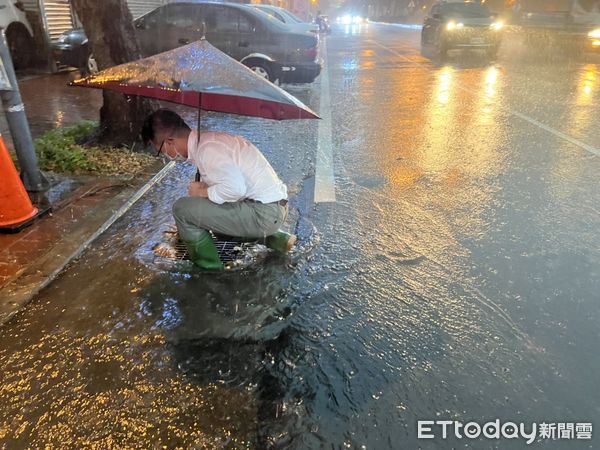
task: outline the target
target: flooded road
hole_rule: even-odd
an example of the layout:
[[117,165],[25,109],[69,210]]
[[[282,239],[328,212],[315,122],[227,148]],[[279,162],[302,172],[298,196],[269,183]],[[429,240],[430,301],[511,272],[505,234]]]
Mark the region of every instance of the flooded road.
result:
[[[0,330],[0,444],[10,449],[48,446],[55,448],[271,448],[304,449],[526,448],[524,439],[417,439],[417,420],[500,421],[597,424],[600,413],[598,345],[600,341],[600,226],[598,178],[600,67],[598,60],[540,60],[517,46],[506,45],[493,65],[473,55],[436,64],[419,55],[419,31],[372,24],[365,28],[338,28],[326,39],[337,203],[313,204],[317,122],[275,123],[257,119],[209,115],[204,127],[235,132],[250,138],[263,151],[290,188],[300,247],[288,258],[270,258],[257,269],[213,275],[178,267],[165,272],[152,261],[151,248],[171,222],[170,205],[183,194],[194,171],[180,166],[145,197],[21,314]],[[598,448],[597,429],[591,440],[539,438],[530,448]],[[291,92],[319,112],[321,101],[319,80],[311,86],[289,88]]]

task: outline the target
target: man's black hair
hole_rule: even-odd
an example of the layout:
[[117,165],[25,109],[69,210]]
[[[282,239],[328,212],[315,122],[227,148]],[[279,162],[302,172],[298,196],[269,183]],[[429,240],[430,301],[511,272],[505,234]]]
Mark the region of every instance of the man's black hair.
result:
[[191,129],[180,116],[172,110],[166,109],[158,109],[147,117],[142,127],[141,134],[142,139],[145,145],[148,145],[155,137],[158,132],[167,131],[170,133],[176,133],[180,131],[187,131]]

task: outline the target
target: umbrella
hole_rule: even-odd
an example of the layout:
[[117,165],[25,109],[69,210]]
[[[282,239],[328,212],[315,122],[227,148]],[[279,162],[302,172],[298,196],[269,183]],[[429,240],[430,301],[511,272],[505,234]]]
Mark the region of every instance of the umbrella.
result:
[[143,59],[127,63],[107,69],[90,76],[73,81],[70,85],[75,86],[114,90],[129,95],[138,95],[190,106],[207,111],[228,113],[279,120],[294,119],[319,119],[318,115],[296,98],[265,79],[260,77],[248,68],[211,45],[204,38],[191,44]]

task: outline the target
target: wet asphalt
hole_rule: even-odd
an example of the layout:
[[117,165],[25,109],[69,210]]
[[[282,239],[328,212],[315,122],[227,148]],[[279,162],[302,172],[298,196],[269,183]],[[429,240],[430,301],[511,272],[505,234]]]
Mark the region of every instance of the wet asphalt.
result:
[[[203,274],[187,267],[161,265],[152,256],[151,247],[171,223],[170,204],[184,194],[193,170],[182,165],[147,195],[16,318],[0,330],[0,444],[6,448],[49,447],[60,448],[336,448],[400,449],[429,448],[526,448],[524,440],[417,440],[417,420],[548,422],[597,422],[600,412],[598,345],[600,341],[599,131],[600,57],[572,56],[524,48],[517,36],[506,40],[495,63],[475,54],[453,55],[445,62],[421,56],[418,30],[369,23],[367,27],[338,27],[326,38],[337,203],[313,204],[318,122],[278,122],[210,114],[203,119],[204,127],[241,133],[260,147],[289,186],[293,212],[288,227],[301,237],[297,251],[288,258],[270,257],[256,268],[221,274]],[[319,79],[312,85],[287,88],[318,112],[321,88]],[[596,448],[599,438],[590,440],[538,440],[539,448]],[[193,124],[194,111],[180,109]]]

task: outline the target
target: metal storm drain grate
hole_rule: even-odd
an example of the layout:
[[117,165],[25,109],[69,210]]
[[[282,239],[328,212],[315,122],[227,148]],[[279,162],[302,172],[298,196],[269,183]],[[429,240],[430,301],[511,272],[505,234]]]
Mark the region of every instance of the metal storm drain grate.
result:
[[[216,247],[222,262],[233,262],[243,260],[247,260],[248,258],[255,259],[258,254],[263,252],[264,247],[256,241],[252,241],[248,242],[237,240],[235,238],[223,236],[217,236],[211,232]],[[165,243],[174,250],[165,252],[155,256],[164,259],[174,261],[185,261],[189,260],[189,255],[185,244],[180,240],[177,232],[164,232],[168,238]]]

